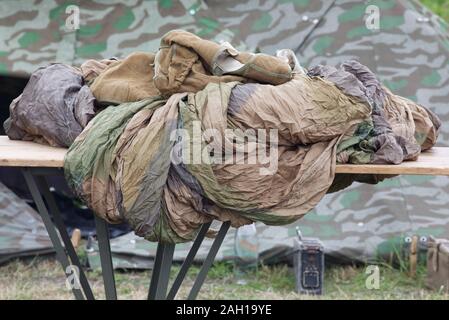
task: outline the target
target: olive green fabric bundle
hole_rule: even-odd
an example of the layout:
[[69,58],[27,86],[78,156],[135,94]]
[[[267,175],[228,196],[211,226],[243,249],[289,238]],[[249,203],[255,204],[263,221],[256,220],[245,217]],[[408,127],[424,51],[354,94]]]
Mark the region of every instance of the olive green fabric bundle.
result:
[[[332,82],[320,77],[297,74],[292,80],[280,85],[231,83],[211,84],[197,93],[174,94],[168,100],[160,97],[109,107],[97,115],[70,148],[65,161],[66,176],[72,188],[95,212],[112,223],[126,220],[139,235],[148,239],[175,243],[193,239],[202,224],[213,220],[230,221],[234,227],[257,220],[272,225],[286,224],[296,220],[313,208],[330,188],[334,180],[338,147],[356,135],[362,124],[372,122],[372,106],[359,97],[346,94]],[[244,152],[235,153],[245,142],[245,133],[250,129],[265,133],[276,132],[276,141],[251,140]],[[181,150],[177,137],[172,134],[181,128],[191,139],[183,142]],[[226,152],[238,154],[244,161],[234,158],[230,161],[220,161]],[[269,162],[259,161],[257,150],[269,151]],[[182,161],[174,161],[173,152],[180,150]],[[201,135],[198,141],[195,131],[199,128]],[[200,161],[191,161],[200,155]]]
[[[355,61],[348,61],[338,69],[326,66],[318,66],[309,70],[308,74],[296,73],[290,81],[276,85],[246,82],[210,82],[204,89],[189,93],[174,93],[168,97],[157,96],[137,102],[129,102],[106,108],[93,119],[69,149],[65,161],[66,178],[72,188],[98,215],[112,223],[127,221],[137,234],[149,240],[177,243],[192,240],[202,224],[213,220],[228,221],[235,227],[256,221],[271,225],[288,224],[298,219],[315,207],[326,193],[341,189],[356,181],[375,183],[386,177],[369,175],[343,175],[335,179],[335,163],[400,163],[405,160],[415,160],[422,148],[430,148],[436,141],[440,124],[437,117],[424,108],[385,89],[366,67]],[[94,82],[103,79],[101,74]]]

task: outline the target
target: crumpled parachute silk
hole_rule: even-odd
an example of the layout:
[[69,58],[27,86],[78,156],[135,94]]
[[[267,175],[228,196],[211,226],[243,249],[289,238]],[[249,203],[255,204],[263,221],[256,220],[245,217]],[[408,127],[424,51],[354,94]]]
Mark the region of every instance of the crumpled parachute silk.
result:
[[[430,149],[436,142],[441,123],[437,116],[424,107],[394,94],[384,87],[368,68],[356,61],[346,61],[340,67],[316,66],[306,70],[301,67],[291,50],[280,50],[278,56],[239,52],[228,43],[217,44],[181,30],[174,30],[162,37],[159,51],[155,53],[136,52],[122,60],[90,61],[79,69],[89,78],[90,89],[80,81],[68,108],[61,105],[61,100],[47,100],[51,107],[37,112],[34,118],[15,112],[28,92],[12,105],[12,118],[8,121],[7,132],[10,137],[57,145],[70,145],[64,165],[66,178],[73,191],[98,215],[111,223],[128,222],[137,234],[149,240],[174,243],[190,241],[195,237],[201,225],[212,220],[229,221],[236,227],[256,221],[271,225],[288,224],[300,218],[316,206],[325,194],[345,188],[353,182],[377,183],[388,176],[372,175],[335,175],[336,163],[376,163],[395,164],[416,159],[422,150]],[[60,140],[56,137],[63,126],[57,118],[49,118],[46,129],[33,123],[33,119],[44,118],[49,109],[57,116],[60,112],[71,132],[70,138]],[[37,128],[25,135],[18,128],[27,121]],[[75,81],[81,72],[67,70]],[[85,89],[92,97],[80,94]],[[27,88],[31,90],[34,85],[31,81]],[[93,99],[99,107],[94,110]]]

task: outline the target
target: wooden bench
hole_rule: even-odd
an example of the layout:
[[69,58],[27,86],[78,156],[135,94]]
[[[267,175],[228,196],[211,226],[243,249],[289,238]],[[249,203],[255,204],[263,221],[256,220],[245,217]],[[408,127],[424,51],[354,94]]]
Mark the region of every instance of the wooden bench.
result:
[[[77,299],[94,299],[93,293],[62,221],[59,211],[47,184],[45,175],[63,174],[64,157],[67,149],[40,145],[32,142],[18,141],[12,141],[4,136],[0,136],[0,167],[17,167],[21,168],[27,184],[48,232],[55,249],[58,258],[66,273],[69,266],[76,266],[79,271],[79,287],[72,288],[74,294]],[[158,245],[150,286],[148,299],[173,299],[182,283],[189,269],[211,223],[209,223],[203,225],[182,265],[178,274],[170,290],[167,295],[169,275],[175,245],[160,243]],[[439,175],[449,175],[449,148],[436,147],[420,155],[417,161],[405,162],[399,165],[337,165],[336,172],[350,174],[380,174]],[[95,216],[97,234],[106,298],[117,299],[110,247],[107,222]],[[195,299],[202,285],[229,228],[229,223],[225,222],[221,227],[213,243],[188,296],[189,299]]]
[[[397,165],[379,165],[375,164],[361,165],[345,164],[336,166],[336,173],[362,174],[398,174],[421,175],[445,175],[449,176],[449,147],[435,147],[430,150],[422,153],[417,161],[410,161]],[[62,168],[63,166],[66,149],[47,146],[25,141],[14,141],[5,136],[0,136],[0,166],[13,167],[37,167]]]

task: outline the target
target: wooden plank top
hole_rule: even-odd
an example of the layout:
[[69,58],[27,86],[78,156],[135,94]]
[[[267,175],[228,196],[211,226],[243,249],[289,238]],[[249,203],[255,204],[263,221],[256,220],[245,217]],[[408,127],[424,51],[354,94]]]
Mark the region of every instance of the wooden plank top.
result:
[[49,167],[54,168],[63,167],[64,159],[67,149],[48,146],[35,143],[34,142],[10,140],[7,136],[0,136],[0,166],[7,167]]
[[[428,151],[422,153],[417,161],[408,161],[398,165],[381,165],[377,164],[359,165],[349,164],[337,165],[336,169],[336,173],[362,174],[399,174],[422,175],[445,175],[449,176],[449,147],[435,147]],[[7,167],[62,167],[64,162],[64,157],[67,149],[63,148],[57,148],[24,141],[13,141],[5,136],[0,136],[0,166]]]
[[354,173],[383,174],[398,174],[421,175],[444,175],[449,176],[449,147],[432,147],[434,148],[421,153],[417,161],[406,161],[398,165],[373,164],[359,165],[346,165],[348,164],[338,165],[336,169],[337,173]]

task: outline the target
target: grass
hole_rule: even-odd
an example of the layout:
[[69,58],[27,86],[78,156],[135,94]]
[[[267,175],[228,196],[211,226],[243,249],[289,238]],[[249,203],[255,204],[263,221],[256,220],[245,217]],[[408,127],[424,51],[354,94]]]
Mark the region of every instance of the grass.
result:
[[446,21],[449,22],[449,0],[421,0],[422,5],[423,4],[429,9],[440,16]]
[[[393,268],[386,265],[380,265],[380,286],[378,290],[368,290],[365,285],[367,275],[364,266],[336,266],[326,269],[325,284],[325,295],[318,297],[296,294],[294,284],[295,280],[292,270],[285,265],[260,267],[258,271],[247,274],[247,285],[238,285],[234,278],[233,265],[225,262],[219,262],[214,264],[199,295],[198,299],[329,299],[440,299],[449,300],[449,295],[428,290],[424,287],[425,271],[424,266],[419,266],[416,278],[409,277],[405,271]],[[0,299],[73,299],[72,293],[65,287],[65,279],[61,268],[54,258],[37,258],[30,260],[16,260],[0,267]],[[119,298],[137,300],[146,298],[151,271],[129,271],[127,272],[116,272],[117,289]],[[97,298],[104,299],[103,286],[100,271],[88,271],[87,275]],[[199,270],[198,266],[194,267],[188,274],[180,291],[177,298],[185,298]],[[180,265],[174,265],[171,275],[173,281]]]

